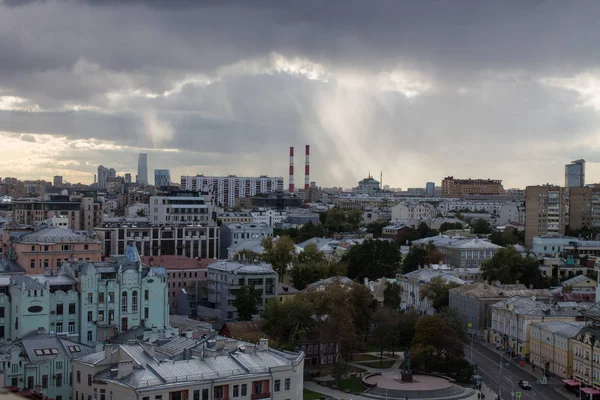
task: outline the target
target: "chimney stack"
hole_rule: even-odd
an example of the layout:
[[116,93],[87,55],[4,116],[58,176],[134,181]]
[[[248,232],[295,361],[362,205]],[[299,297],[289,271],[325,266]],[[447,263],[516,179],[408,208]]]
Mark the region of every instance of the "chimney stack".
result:
[[305,176],[304,189],[308,191],[310,184],[310,145],[306,145],[305,148]]
[[289,175],[289,191],[290,193],[294,193],[294,147],[290,147],[290,154]]

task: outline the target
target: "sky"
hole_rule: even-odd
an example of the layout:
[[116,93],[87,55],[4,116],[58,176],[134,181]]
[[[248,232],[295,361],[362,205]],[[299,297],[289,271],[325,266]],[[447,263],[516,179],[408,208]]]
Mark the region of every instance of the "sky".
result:
[[596,1],[376,0],[313,0],[293,1],[200,0],[0,0],[0,144],[0,176],[50,179],[54,175],[63,175],[66,181],[91,183],[99,164],[116,169],[118,174],[136,173],[138,152],[148,152],[149,171],[167,167],[176,183],[182,175],[271,175],[287,177],[289,146],[296,147],[296,184],[303,183],[304,145],[311,144],[311,180],[322,186],[352,187],[370,171],[377,177],[383,170],[383,184],[401,188],[424,187],[427,181],[441,182],[444,177],[503,179],[505,188],[547,183],[564,184],[564,164],[583,157],[587,162],[587,183],[600,182],[600,53],[597,49],[600,35],[600,2]]

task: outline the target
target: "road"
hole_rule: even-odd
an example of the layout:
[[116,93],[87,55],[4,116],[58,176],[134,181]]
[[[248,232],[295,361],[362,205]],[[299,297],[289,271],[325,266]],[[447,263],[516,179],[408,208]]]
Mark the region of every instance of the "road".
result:
[[[501,386],[500,394],[501,400],[512,400],[511,392],[521,392],[521,400],[527,400],[531,399],[540,400],[559,400],[574,399],[567,394],[564,395],[547,386],[536,383],[535,378],[522,368],[509,361],[506,354],[503,362],[501,376],[499,363],[500,359],[499,354],[476,342],[475,341],[473,349],[473,361],[477,366],[477,374],[482,376],[483,380],[493,391],[497,392]],[[523,390],[518,387],[519,380],[527,380],[532,386],[532,390]],[[468,360],[471,356],[471,349],[470,344],[465,347],[465,354]]]

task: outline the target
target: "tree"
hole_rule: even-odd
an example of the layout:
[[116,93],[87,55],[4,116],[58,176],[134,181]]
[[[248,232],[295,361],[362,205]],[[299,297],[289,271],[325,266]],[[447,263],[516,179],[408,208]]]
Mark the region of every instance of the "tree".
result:
[[252,320],[252,317],[258,313],[258,305],[261,299],[261,292],[253,287],[248,285],[244,285],[240,287],[235,299],[232,304],[237,309],[238,321],[248,321]]
[[383,302],[384,306],[389,308],[393,310],[398,310],[401,302],[401,297],[403,289],[401,285],[395,282],[388,282],[384,290],[384,300]]
[[340,359],[338,359],[333,365],[331,376],[336,380],[338,387],[342,388],[341,387],[341,382],[345,377],[347,374],[348,370],[348,366]]
[[403,261],[402,270],[404,274],[414,271],[424,266],[428,251],[423,245],[412,245],[409,250]]
[[144,209],[143,208],[139,208],[141,209],[138,209],[137,213],[136,213],[138,217],[146,217],[146,213]]
[[375,221],[367,224],[365,226],[367,232],[373,234],[374,239],[375,238],[380,238],[382,235],[382,231],[385,226],[389,225],[389,222],[383,221]]
[[283,303],[273,299],[267,302],[261,316],[264,321],[264,331],[279,344],[282,349],[294,350],[299,343],[299,338],[301,334],[311,332],[314,325],[312,305],[308,302],[300,295]]
[[528,256],[524,257],[513,247],[509,247],[498,250],[492,258],[483,262],[480,269],[484,280],[499,281],[504,284],[515,283],[516,280],[526,285],[533,285],[537,288],[546,284],[541,275],[538,262],[534,257]]
[[395,310],[387,307],[381,307],[373,315],[373,323],[374,325],[373,334],[378,340],[380,351],[380,367],[383,359],[383,353],[387,347],[389,349],[393,352],[398,338],[397,331],[400,321],[399,313]]
[[415,328],[415,335],[412,342],[411,348],[415,355],[414,359],[415,369],[427,372],[434,371],[442,364],[464,358],[464,344],[449,325],[439,316],[423,316],[417,322]]
[[443,223],[442,223],[439,230],[441,231],[439,232],[445,232],[449,230],[458,230],[463,229],[463,224],[459,222],[453,223],[449,222],[445,222]]
[[234,257],[234,261],[245,263],[253,264],[257,264],[261,262],[262,258],[260,254],[253,251],[247,249],[243,249],[236,253]]
[[491,233],[491,228],[488,222],[484,219],[476,219],[470,224],[471,226],[472,233],[477,234],[487,234]]
[[430,302],[432,306],[436,311],[440,311],[442,307],[447,307],[449,303],[449,290],[460,285],[455,282],[449,282],[445,280],[440,276],[437,276],[432,278],[428,284],[424,286],[420,294],[421,300],[427,298]]
[[457,310],[446,307],[442,308],[438,314],[448,325],[460,340],[464,342],[467,342],[469,338],[467,328],[467,326],[461,318]]
[[400,265],[401,256],[397,248],[391,243],[387,241],[369,239],[360,244],[352,246],[345,254],[341,260],[346,263],[348,277],[352,279],[356,279],[361,281],[365,278],[372,280],[384,277],[390,277],[395,275]]
[[282,282],[288,268],[293,260],[295,255],[295,245],[289,236],[282,236],[275,242],[272,237],[265,237],[262,241],[262,245],[264,249],[263,260],[271,264],[273,268],[279,275],[280,282],[281,280]]
[[309,285],[327,277],[328,267],[326,262],[320,263],[313,263],[295,263],[290,271],[291,280],[294,287],[299,290],[304,290]]
[[437,249],[437,248],[433,243],[429,243],[426,248],[427,252],[424,261],[425,265],[435,265],[440,263],[444,261],[445,257],[443,253]]
[[500,246],[505,247],[510,245],[514,245],[518,243],[518,237],[511,233],[515,230],[506,230],[503,232],[492,232],[489,238],[492,243]]

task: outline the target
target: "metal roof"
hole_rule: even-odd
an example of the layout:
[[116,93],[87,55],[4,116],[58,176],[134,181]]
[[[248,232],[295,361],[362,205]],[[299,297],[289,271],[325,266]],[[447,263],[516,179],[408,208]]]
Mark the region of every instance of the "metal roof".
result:
[[208,267],[209,272],[212,270],[216,270],[222,272],[227,272],[237,274],[276,274],[271,265],[266,263],[254,264],[246,264],[234,261],[229,261],[223,260],[210,264]]
[[78,234],[72,230],[58,227],[46,227],[30,233],[25,234],[13,239],[17,243],[96,243],[100,243],[86,235]]

